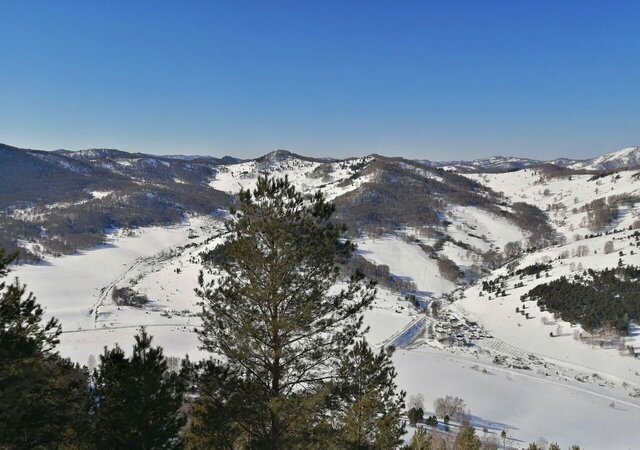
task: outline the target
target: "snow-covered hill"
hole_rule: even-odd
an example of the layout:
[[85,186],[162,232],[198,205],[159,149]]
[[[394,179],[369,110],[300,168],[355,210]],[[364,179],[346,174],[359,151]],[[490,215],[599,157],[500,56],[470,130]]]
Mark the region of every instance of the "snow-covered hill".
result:
[[[454,162],[443,166],[375,155],[344,160],[308,158],[280,150],[251,161],[203,161],[198,158],[157,157],[106,150],[69,154],[10,153],[3,156],[33,162],[58,174],[76,174],[70,180],[91,180],[72,198],[57,197],[40,205],[21,204],[7,210],[5,218],[37,227],[41,217],[61,216],[73,209],[87,208],[95,214],[121,199],[123,191],[131,198],[139,193],[141,208],[156,205],[161,211],[181,205],[180,214],[173,224],[112,228],[106,233],[106,245],[74,255],[46,257],[46,264],[24,265],[13,271],[46,308],[48,314],[60,318],[63,328],[60,353],[82,363],[115,342],[128,349],[137,327],[146,326],[169,355],[202,357],[195,331],[200,324],[198,300],[193,291],[203,256],[224,241],[226,209],[240,189],[252,189],[259,175],[286,176],[306,195],[320,190],[337,205],[337,218],[350,224],[350,236],[358,246],[357,255],[389,276],[379,284],[378,298],[364,320],[371,330],[368,339],[376,346],[395,344],[399,386],[410,394],[423,393],[428,402],[448,394],[463,396],[472,412],[471,419],[478,429],[497,436],[505,429],[515,445],[545,437],[565,447],[577,442],[586,448],[634,449],[640,424],[640,360],[628,355],[628,347],[640,349],[640,329],[632,323],[630,336],[620,336],[617,346],[599,345],[597,337],[590,340],[573,338],[586,330],[526,300],[527,317],[514,309],[522,307],[521,296],[540,284],[592,270],[640,264],[637,229],[640,225],[640,174],[632,169],[606,174],[584,172],[635,165],[636,149],[585,161],[557,160],[555,166],[516,158],[490,158],[469,163]],[[150,299],[143,307],[117,305],[111,297],[114,288],[128,288]],[[208,210],[209,203],[197,210],[195,200],[216,193],[230,202]],[[547,267],[541,276],[515,274],[537,263]],[[41,238],[18,237],[20,245],[33,249]],[[498,282],[502,294],[483,291],[483,282]],[[111,183],[96,183],[95,173],[103,174]],[[207,276],[219,276],[218,268],[212,267]]]
[[634,168],[640,166],[640,147],[629,147],[594,158],[582,160],[567,158],[559,158],[551,160],[540,160],[527,158],[496,156],[467,161],[460,160],[452,161],[440,161],[416,160],[427,167],[440,168],[465,172],[503,172],[516,170],[548,164],[579,170],[586,170],[600,172]]
[[479,171],[486,172],[499,172],[517,170],[522,168],[541,165],[544,161],[526,158],[497,156],[479,159],[468,161],[459,160],[455,161],[441,161],[417,160],[422,164],[428,167],[438,168],[442,168],[446,170],[456,170],[466,172],[466,171],[475,172]]
[[610,171],[624,169],[636,168],[640,167],[640,147],[629,147],[621,150],[609,153],[605,155],[588,160],[566,164],[566,166],[575,169],[581,169],[601,171]]
[[[495,174],[467,174],[469,178],[479,182],[502,195],[510,202],[522,202],[537,206],[546,212],[552,225],[569,242],[585,235],[617,228],[626,228],[634,224],[640,217],[640,177],[637,170],[627,170],[600,177],[587,174],[574,174],[570,172],[549,175],[543,170],[530,168],[519,171]],[[599,226],[593,217],[594,201],[599,200],[612,210],[610,221]]]

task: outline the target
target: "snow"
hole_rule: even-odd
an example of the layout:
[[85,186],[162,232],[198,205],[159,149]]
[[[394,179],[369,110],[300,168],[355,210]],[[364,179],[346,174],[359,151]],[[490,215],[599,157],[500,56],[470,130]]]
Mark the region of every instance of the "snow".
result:
[[[615,195],[625,195],[636,196],[640,195],[640,180],[635,175],[637,171],[627,170],[595,180],[589,181],[592,175],[574,175],[547,179],[536,169],[525,169],[520,171],[496,174],[471,174],[465,175],[479,182],[502,194],[512,202],[525,202],[536,206],[548,213],[550,221],[559,233],[569,240],[573,240],[576,233],[581,235],[594,233],[586,227],[586,212],[579,212],[580,208],[599,198],[607,199]],[[622,218],[606,228],[629,227],[639,215],[638,203],[631,208],[622,208]],[[556,211],[550,208],[555,205]]]
[[437,296],[452,291],[455,287],[454,283],[445,279],[440,275],[436,260],[431,259],[419,246],[407,243],[395,236],[387,236],[380,238],[357,241],[358,251],[361,255],[379,265],[387,265],[394,276],[407,277],[414,281],[418,290],[424,295]]
[[519,228],[508,220],[476,207],[453,207],[448,210],[448,218],[455,224],[447,230],[452,237],[463,242],[468,242],[472,245],[486,251],[493,247],[497,247],[503,249],[508,242],[525,242],[527,238],[526,234]]
[[[503,193],[507,201],[502,207],[509,211],[509,203],[525,201],[547,210],[547,204],[561,205],[560,211],[549,211],[551,222],[568,242],[522,256],[516,267],[549,261],[554,265],[548,278],[525,277],[526,288],[508,287],[508,295],[490,301],[487,294],[481,298],[479,286],[459,286],[441,276],[437,263],[409,235],[421,236],[421,229],[405,230],[405,236],[363,237],[357,240],[359,254],[374,263],[388,266],[392,275],[414,281],[418,296],[432,301],[449,293],[459,300],[443,304],[443,312],[460,324],[467,319],[477,322],[491,337],[476,338],[469,347],[451,347],[427,336],[413,339],[426,328],[442,323],[416,310],[401,294],[379,286],[376,299],[364,318],[368,340],[373,346],[394,345],[401,347],[394,354],[399,386],[410,394],[423,393],[428,411],[434,399],[450,394],[462,397],[471,409],[473,424],[497,435],[505,428],[518,447],[542,437],[559,442],[564,449],[575,443],[587,448],[635,449],[640,421],[640,397],[631,396],[640,388],[640,359],[620,356],[616,349],[593,348],[572,338],[573,326],[560,320],[550,327],[539,319],[551,316],[528,304],[535,318],[527,321],[515,311],[520,295],[538,284],[575,272],[579,263],[585,268],[599,269],[617,266],[620,250],[626,264],[640,265],[640,254],[631,255],[633,231],[626,230],[638,215],[638,203],[622,209],[619,219],[607,229],[624,228],[623,232],[585,239],[584,213],[571,211],[599,197],[622,194],[637,195],[640,183],[630,170],[592,182],[587,175],[548,179],[532,168],[509,173],[465,175]],[[47,314],[59,318],[64,330],[59,348],[61,354],[81,363],[116,343],[128,351],[140,326],[146,326],[167,355],[207,357],[198,347],[199,300],[193,290],[201,267],[197,254],[224,241],[222,216],[216,217],[193,217],[178,226],[115,231],[105,246],[76,255],[50,259],[41,265],[17,267],[13,273],[38,297]],[[351,178],[354,173],[349,164],[326,162],[326,172],[319,173],[322,163],[277,155],[272,158],[221,166],[210,186],[231,193],[253,188],[258,176],[266,170],[275,175],[288,175],[293,184],[307,194],[321,188],[330,200],[371,180],[367,177]],[[526,242],[529,236],[504,217],[476,208],[451,205],[441,213],[451,224],[444,230],[452,240],[464,242],[473,248],[467,251],[449,239],[438,253],[464,268],[479,263],[481,253],[492,249],[501,251],[508,242]],[[150,298],[143,308],[118,306],[110,299],[113,287],[130,287]],[[625,344],[640,348],[640,325],[633,325]],[[493,363],[501,356],[528,366],[530,371]],[[581,244],[589,247],[588,256],[571,256]],[[614,240],[615,253],[602,254],[606,241]],[[548,336],[560,324],[567,336]],[[27,208],[14,213],[29,217],[34,212]],[[420,238],[420,242],[435,246],[435,238]],[[102,198],[110,192],[92,191],[93,198]],[[373,158],[359,158],[353,164],[367,164]],[[492,278],[507,271],[503,267],[488,276]]]
[[[232,194],[236,194],[242,189],[254,190],[259,175],[268,172],[274,176],[282,176],[286,174],[293,185],[304,193],[310,193],[321,189],[325,195],[330,200],[356,189],[370,179],[366,177],[359,177],[346,183],[354,172],[350,166],[356,164],[366,164],[374,159],[370,157],[353,159],[347,163],[343,162],[335,163],[328,162],[324,163],[302,160],[294,158],[285,158],[281,160],[243,162],[219,167],[216,175],[209,185],[218,190]],[[322,166],[328,170],[325,174],[314,172]]]
[[601,170],[611,170],[626,167],[628,168],[640,165],[640,147],[628,147],[593,159],[574,163],[569,166],[574,169]]
[[[194,291],[201,266],[197,257],[200,251],[213,248],[224,240],[223,235],[203,244],[188,238],[193,229],[204,239],[223,231],[222,221],[209,218],[195,218],[179,226],[167,228],[155,227],[132,231],[121,230],[109,236],[108,245],[75,255],[52,258],[43,264],[19,266],[12,274],[26,284],[45,308],[46,314],[58,318],[64,328],[59,349],[61,354],[84,364],[90,355],[100,353],[103,346],[119,345],[127,349],[140,325],[148,327],[156,342],[164,347],[166,354],[180,356],[188,354],[196,359],[205,355],[197,350],[198,342],[195,330],[201,323],[197,315],[201,309]],[[380,287],[377,296],[370,310],[365,313],[365,327],[372,328],[367,337],[373,345],[381,345],[416,317],[415,309],[399,294]],[[129,286],[148,297],[150,301],[144,308],[118,306],[111,301],[112,288]],[[187,250],[183,245],[195,243],[199,244]]]
[[637,448],[637,431],[640,427],[640,404],[629,397],[613,393],[603,388],[574,381],[560,381],[522,371],[495,366],[481,357],[440,351],[428,348],[410,350],[397,350],[393,358],[398,374],[398,386],[407,392],[407,397],[420,393],[424,394],[426,415],[432,414],[432,404],[436,398],[452,395],[464,399],[471,413],[471,420],[481,436],[485,427],[493,436],[500,436],[501,430],[506,430],[508,436],[516,438],[511,443],[519,448],[542,437],[551,442],[557,441],[563,449],[577,443],[583,448],[606,449],[612,450]]
[[[640,361],[633,358],[620,356],[617,349],[607,349],[593,348],[574,339],[572,335],[576,327],[564,321],[556,320],[547,312],[541,312],[535,304],[528,303],[534,318],[527,320],[515,311],[515,307],[521,307],[520,296],[532,289],[535,285],[575,273],[579,266],[596,270],[618,267],[619,251],[624,253],[624,263],[632,265],[640,265],[640,254],[631,255],[634,241],[630,236],[633,232],[628,231],[587,239],[561,246],[557,246],[524,256],[515,269],[542,262],[552,262],[553,267],[549,274],[549,278],[543,276],[539,279],[529,275],[523,279],[525,286],[520,288],[513,288],[510,281],[507,285],[507,296],[489,300],[489,295],[480,296],[480,286],[474,286],[464,291],[464,298],[453,305],[454,310],[483,324],[494,337],[526,353],[532,353],[558,364],[581,369],[585,372],[595,372],[617,382],[624,382],[640,386]],[[589,250],[589,255],[581,257],[573,257],[574,251],[580,245],[585,245]],[[603,254],[604,243],[609,240],[614,240],[615,252],[608,254]],[[565,335],[551,338],[548,334],[559,325],[563,328]],[[553,325],[546,325],[540,320],[546,316]],[[506,273],[505,269],[499,269],[492,277]],[[627,343],[632,346],[638,341],[634,338]],[[564,254],[571,255],[563,259],[557,259]]]
[[[513,299],[485,302],[473,296],[471,287],[465,294],[468,298],[452,305],[455,311],[481,319],[501,345],[469,351],[418,343],[396,351],[394,358],[398,373],[398,386],[411,394],[423,392],[428,410],[435,398],[450,394],[462,397],[470,407],[475,425],[498,435],[503,428],[520,443],[536,440],[541,436],[566,446],[575,442],[591,448],[633,448],[634,432],[640,424],[640,403],[618,386],[578,382],[571,376],[554,374],[556,369],[578,374],[602,371],[618,382],[624,379],[639,385],[633,370],[640,370],[636,359],[619,357],[615,351],[595,350],[568,337],[555,339],[549,346],[548,329],[537,320],[527,321],[531,328],[514,330],[508,317]],[[190,263],[189,259],[207,246],[214,247],[222,237],[205,244],[188,239],[189,229],[214,234],[222,222],[210,219],[200,222],[197,218],[177,227],[139,230],[135,236],[113,236],[110,245],[78,255],[52,259],[45,265],[20,267],[14,272],[38,297],[48,313],[59,317],[64,329],[59,348],[61,354],[81,363],[101,353],[103,347],[118,344],[129,352],[140,324],[147,326],[156,344],[163,346],[166,355],[181,356],[188,354],[194,359],[205,357],[194,331],[200,320],[192,314],[199,310],[193,289],[200,265]],[[391,273],[412,278],[421,290],[437,294],[450,291],[456,286],[440,277],[435,263],[417,245],[389,236],[378,239],[366,239],[359,242],[359,252],[376,263],[389,265]],[[365,315],[365,325],[371,328],[367,338],[375,346],[390,344],[403,330],[424,318],[396,293],[380,288],[374,305]],[[547,377],[538,370],[522,371],[494,365],[485,351],[498,354],[510,346],[547,357],[556,366]],[[109,301],[109,287],[129,285],[135,280],[135,289],[149,296],[152,304],[143,309],[118,307]],[[615,443],[607,442],[609,433],[602,433],[602,423],[616,436]],[[197,247],[173,252],[169,250],[195,242]],[[600,265],[612,264],[618,254],[613,254]],[[97,316],[92,311],[103,297]],[[548,252],[560,252],[559,247]],[[187,314],[175,313],[187,309]]]
[[[184,224],[175,227],[165,228],[156,227],[142,230],[136,237],[111,237],[107,245],[81,254],[53,258],[42,264],[20,266],[11,273],[29,288],[46,310],[47,315],[54,316],[60,320],[64,332],[59,349],[62,354],[80,362],[86,362],[86,351],[93,336],[100,345],[93,348],[92,353],[99,353],[103,345],[112,345],[118,342],[123,346],[127,346],[128,338],[136,327],[143,325],[151,326],[171,322],[162,320],[158,311],[153,314],[141,309],[123,307],[118,314],[114,314],[115,305],[106,307],[105,316],[95,315],[105,302],[110,302],[110,290],[116,280],[123,278],[125,274],[149,256],[161,250],[187,243],[187,228],[194,224]],[[172,327],[157,328],[154,332],[159,340],[171,339]],[[179,318],[173,322],[181,325],[198,323],[191,319]]]
[[101,199],[108,196],[114,192],[112,191],[91,191],[89,192],[94,198]]

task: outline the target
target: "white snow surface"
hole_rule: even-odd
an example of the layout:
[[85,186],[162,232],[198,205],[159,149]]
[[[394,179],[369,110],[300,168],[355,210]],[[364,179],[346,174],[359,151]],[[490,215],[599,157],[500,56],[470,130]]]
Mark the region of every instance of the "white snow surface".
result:
[[590,160],[582,161],[571,164],[569,167],[575,169],[602,170],[610,170],[622,168],[628,168],[640,165],[640,147],[628,147],[617,151],[609,153],[599,157],[594,158]]
[[471,412],[471,421],[480,436],[484,435],[482,430],[486,428],[490,435],[499,437],[502,430],[506,430],[511,445],[524,449],[530,443],[543,438],[550,442],[558,442],[563,449],[575,444],[588,449],[637,449],[638,436],[637,431],[640,427],[640,403],[622,393],[614,393],[593,383],[581,383],[574,380],[559,380],[552,376],[533,374],[529,371],[510,369],[494,365],[490,361],[474,354],[451,353],[429,348],[397,350],[393,358],[398,374],[398,385],[407,392],[408,397],[420,393],[424,395],[427,416],[433,413],[433,402],[436,398],[451,395],[463,398]]
[[388,265],[391,273],[397,276],[406,277],[415,282],[418,290],[430,297],[452,291],[455,287],[454,283],[443,278],[440,274],[436,260],[430,258],[420,247],[407,243],[395,236],[384,236],[386,237],[358,241],[358,252],[363,256],[379,265]]
[[524,247],[527,236],[522,230],[510,221],[479,208],[475,207],[463,207],[459,206],[450,208],[448,212],[448,218],[454,225],[449,227],[448,231],[450,235],[458,240],[469,242],[473,245],[485,251],[495,247],[502,249],[509,242],[522,242]]
[[[162,345],[168,355],[183,356],[187,353],[196,358],[205,355],[197,349],[198,341],[193,329],[200,325],[198,298],[194,291],[201,266],[197,254],[203,250],[214,247],[223,241],[224,237],[219,237],[205,244],[199,242],[223,231],[222,222],[211,218],[193,218],[182,225],[168,228],[154,227],[135,231],[133,236],[112,234],[105,246],[76,255],[53,258],[42,264],[18,266],[12,273],[33,292],[46,310],[46,315],[58,318],[63,326],[60,353],[84,364],[89,356],[101,353],[103,347],[117,344],[128,350],[133,341],[132,337],[141,326],[147,327],[158,345]],[[413,307],[398,294],[379,287],[377,297],[371,309],[365,313],[365,325],[371,328],[368,338],[374,345],[381,345],[413,320],[417,314]],[[131,287],[151,300],[144,308],[118,306],[110,299],[113,287]],[[198,246],[186,249],[183,245],[196,242]],[[188,239],[195,233],[198,238]]]
[[[368,181],[368,177],[362,177],[346,182],[355,171],[349,166],[356,164],[366,164],[374,159],[370,157],[363,157],[347,162],[323,163],[292,158],[287,158],[280,160],[243,162],[219,167],[218,172],[211,182],[210,186],[221,191],[233,194],[238,193],[241,189],[250,190],[254,189],[259,176],[268,171],[271,175],[280,176],[287,175],[289,179],[296,188],[306,193],[321,189],[327,199],[332,199],[356,189],[361,185]],[[326,168],[327,172],[319,172],[320,166]]]
[[[582,235],[594,233],[587,226],[587,212],[579,210],[594,200],[601,198],[606,200],[612,196],[627,195],[634,197],[640,195],[640,178],[635,175],[639,172],[635,170],[622,171],[591,181],[592,175],[575,175],[550,178],[544,177],[538,169],[524,169],[519,171],[495,174],[469,174],[465,175],[501,193],[512,202],[523,202],[535,205],[547,213],[552,224],[566,239],[573,240],[576,234]],[[636,203],[631,207],[623,207],[620,211],[620,217],[605,229],[609,230],[630,225],[640,216],[640,204]]]

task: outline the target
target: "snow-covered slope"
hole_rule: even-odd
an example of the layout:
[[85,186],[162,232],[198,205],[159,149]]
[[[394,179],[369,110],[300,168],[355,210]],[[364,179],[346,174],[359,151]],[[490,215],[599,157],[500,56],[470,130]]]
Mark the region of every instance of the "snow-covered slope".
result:
[[[494,174],[467,174],[468,177],[483,184],[504,196],[511,202],[523,202],[535,205],[547,212],[552,225],[568,240],[573,240],[584,235],[609,229],[630,227],[640,215],[640,179],[634,170],[618,172],[607,176],[597,178],[592,175],[569,174],[549,177],[541,170],[532,168],[513,172]],[[589,204],[598,199],[602,199],[616,208],[618,216],[601,229],[590,228],[588,217]]]
[[466,161],[462,160],[442,161],[418,160],[416,161],[428,167],[465,172],[503,172],[516,170],[548,164],[579,170],[606,171],[634,168],[640,166],[640,147],[628,147],[602,156],[583,160],[567,158],[559,158],[551,160],[542,160],[519,157],[497,156]]
[[232,194],[236,194],[242,189],[253,189],[257,180],[260,175],[285,176],[301,191],[309,193],[321,189],[327,198],[331,199],[355,189],[368,179],[365,177],[359,177],[350,183],[346,183],[364,167],[372,161],[372,156],[337,162],[302,159],[290,153],[280,151],[266,155],[260,159],[228,165],[218,166],[218,171],[209,185],[218,190]]
[[584,169],[589,170],[604,171],[634,168],[640,166],[640,147],[629,147],[588,160],[570,163],[567,166],[573,169]]
[[544,161],[534,159],[515,157],[493,156],[493,157],[477,159],[469,161],[460,160],[452,161],[441,161],[417,160],[422,164],[428,167],[441,168],[448,170],[470,171],[497,172],[515,170],[527,167],[541,165]]

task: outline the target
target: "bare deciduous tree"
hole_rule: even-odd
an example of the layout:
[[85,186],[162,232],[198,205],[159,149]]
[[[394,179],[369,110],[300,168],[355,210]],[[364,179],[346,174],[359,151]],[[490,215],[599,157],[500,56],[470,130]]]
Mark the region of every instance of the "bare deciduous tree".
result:
[[462,398],[450,396],[446,396],[443,398],[438,398],[435,400],[433,405],[436,415],[440,417],[448,416],[455,419],[460,419],[464,417],[467,413],[466,404]]

